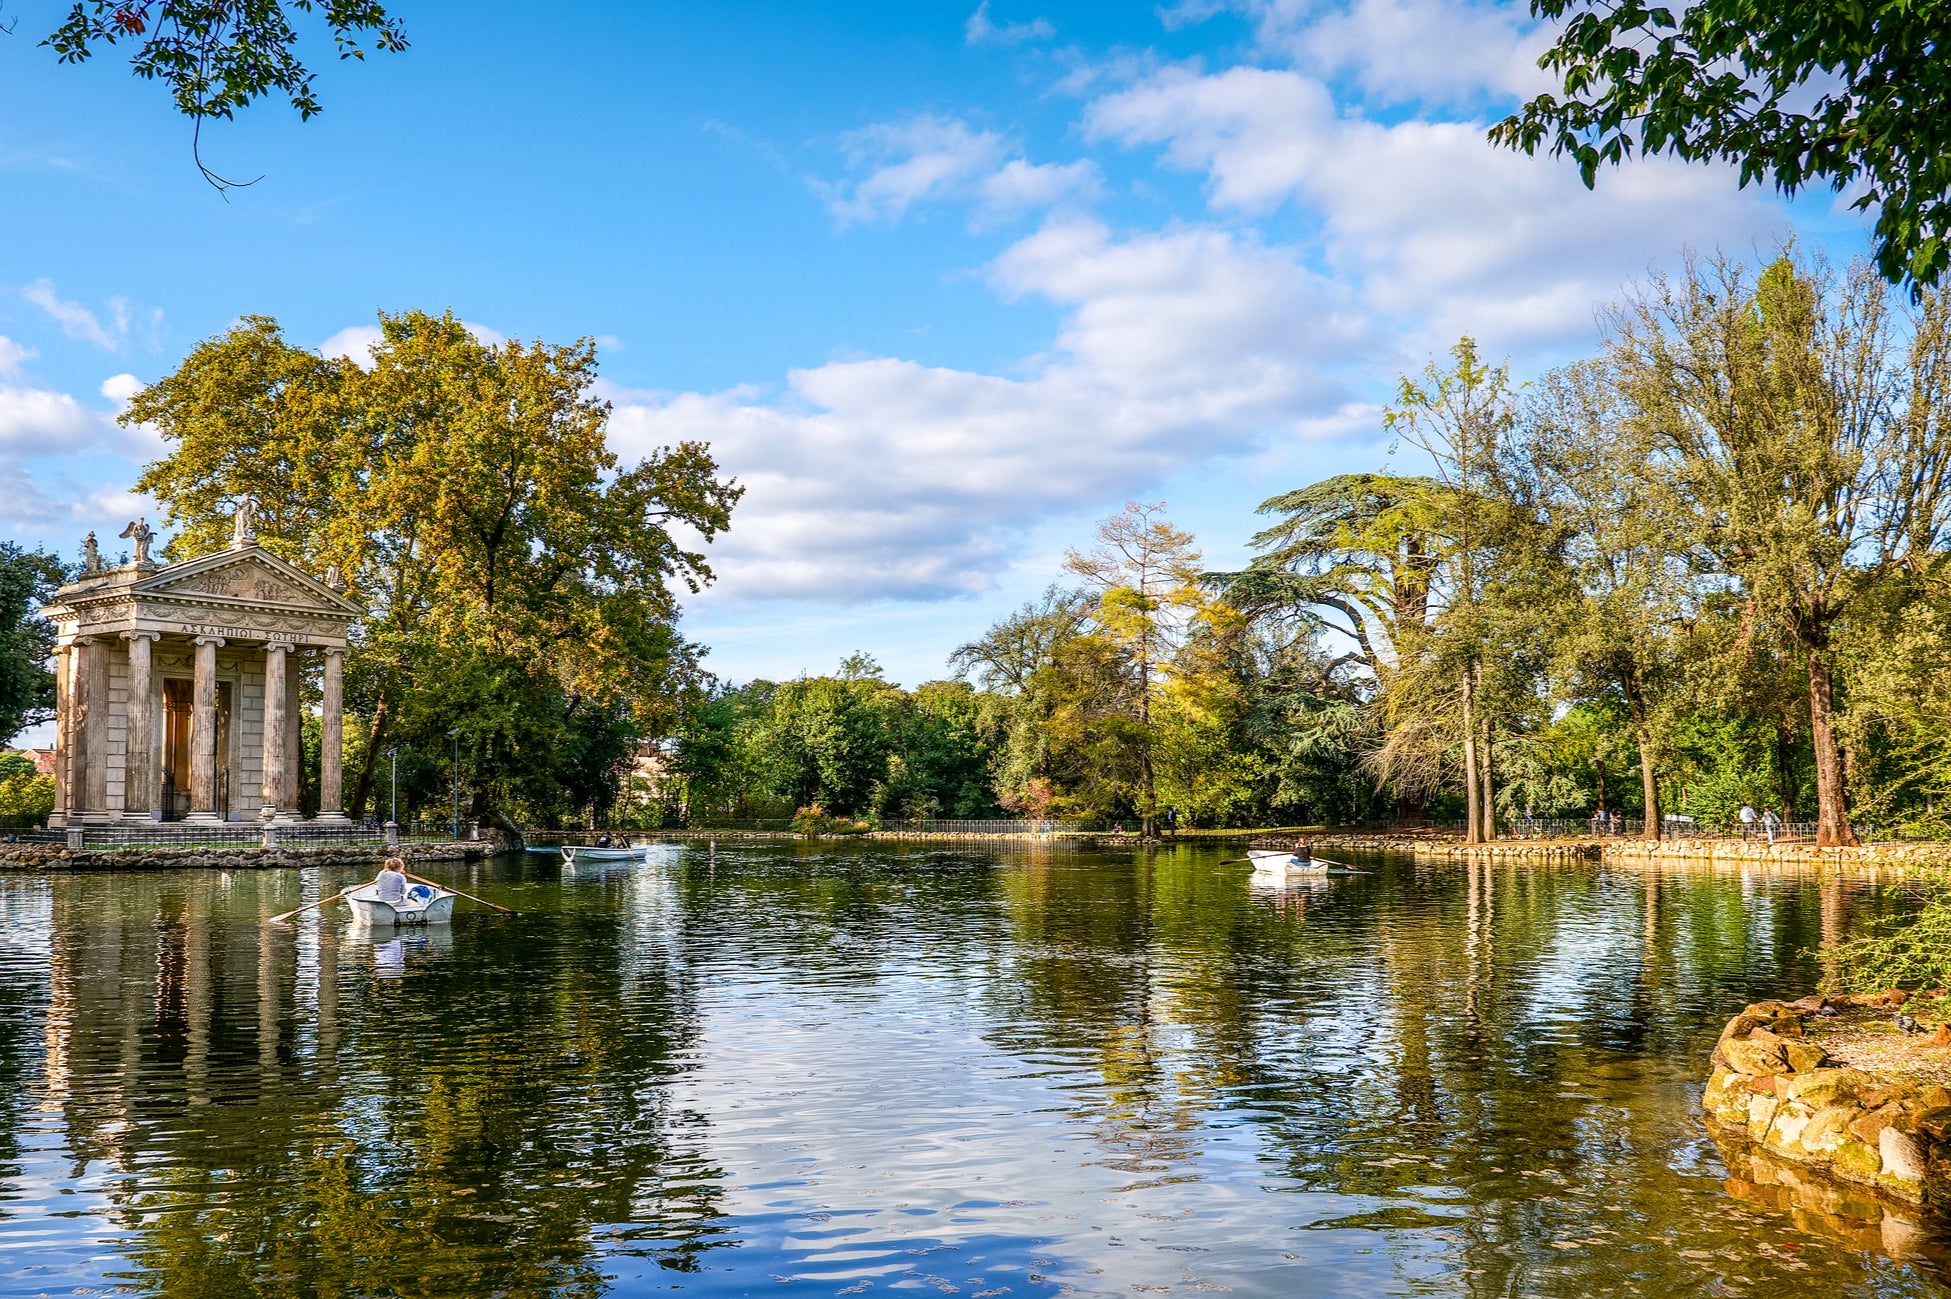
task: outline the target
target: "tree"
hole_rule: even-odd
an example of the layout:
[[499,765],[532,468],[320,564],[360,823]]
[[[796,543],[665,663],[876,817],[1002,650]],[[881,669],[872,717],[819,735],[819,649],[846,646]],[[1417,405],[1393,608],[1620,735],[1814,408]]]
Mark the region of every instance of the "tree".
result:
[[1014,614],[996,623],[982,637],[958,647],[950,656],[949,666],[958,676],[978,672],[985,689],[1010,694],[1022,694],[1036,670],[1048,664],[1055,646],[1082,631],[1091,602],[1085,594],[1053,585],[1047,588],[1040,600],[1026,603]]
[[1130,740],[1136,765],[1142,836],[1156,838],[1157,794],[1151,731],[1153,703],[1164,659],[1174,647],[1188,617],[1206,601],[1199,587],[1198,552],[1193,549],[1193,535],[1174,527],[1161,516],[1165,505],[1128,502],[1123,511],[1099,523],[1096,546],[1090,552],[1068,551],[1064,567],[1095,591],[1096,604],[1092,617],[1096,633],[1128,655],[1133,681]]
[[1425,630],[1438,555],[1432,542],[1443,497],[1434,479],[1366,473],[1336,476],[1262,501],[1257,513],[1283,516],[1278,523],[1255,534],[1249,543],[1258,553],[1245,571],[1206,574],[1204,580],[1226,594],[1230,602],[1249,613],[1309,617],[1353,641],[1359,661],[1379,684],[1399,661],[1401,642]]
[[1678,7],[1629,0],[1532,0],[1532,14],[1566,23],[1538,64],[1561,80],[1563,96],[1540,94],[1489,133],[1494,142],[1532,154],[1542,145],[1575,161],[1589,189],[1602,165],[1617,165],[1637,152],[1736,163],[1742,186],[1767,180],[1791,197],[1814,183],[1856,195],[1853,207],[1876,210],[1876,262],[1888,281],[1922,287],[1934,284],[1951,261],[1951,76],[1944,60],[1951,10],[1934,0],[1871,0],[1843,5],[1827,0],[1701,0]]
[[1951,510],[1951,298],[1931,290],[1904,316],[1867,264],[1852,264],[1841,276],[1790,251],[1756,274],[1730,259],[1690,260],[1678,278],[1659,276],[1611,313],[1607,356],[1631,413],[1633,446],[1643,452],[1643,470],[1687,511],[1700,545],[1745,602],[1748,627],[1778,625],[1806,665],[1818,812],[1818,844],[1852,845],[1843,759],[1834,733],[1836,629],[1883,581],[1936,568]]
[[1624,434],[1632,425],[1613,375],[1598,363],[1568,365],[1544,378],[1525,410],[1524,434],[1550,523],[1562,541],[1565,583],[1553,606],[1562,611],[1552,638],[1557,669],[1567,697],[1598,705],[1615,697],[1623,703],[1639,755],[1645,839],[1657,840],[1661,834],[1657,771],[1661,731],[1680,672],[1682,625],[1690,616],[1692,539],[1688,520],[1658,476],[1639,472],[1640,452]]
[[66,18],[44,42],[62,63],[83,63],[103,47],[132,44],[131,68],[139,78],[161,81],[169,88],[176,110],[193,121],[193,156],[203,177],[220,190],[235,185],[204,166],[200,153],[201,128],[206,120],[225,119],[267,94],[283,94],[304,121],[323,111],[314,89],[314,74],[296,52],[300,38],[293,19],[318,15],[330,31],[339,59],[364,60],[368,41],[374,50],[398,52],[408,48],[402,28],[376,0],[75,0]]
[[[1489,644],[1496,624],[1483,605],[1493,576],[1494,552],[1511,521],[1506,483],[1500,476],[1500,453],[1515,420],[1515,394],[1507,366],[1492,366],[1480,358],[1474,341],[1466,336],[1453,346],[1448,369],[1431,362],[1420,378],[1402,377],[1395,404],[1384,411],[1385,428],[1423,450],[1433,461],[1443,497],[1447,554],[1436,592],[1440,610],[1434,620],[1434,635],[1418,646],[1423,666],[1456,682],[1466,795],[1466,841],[1476,844],[1494,837],[1494,802],[1491,762],[1494,718],[1483,706]],[[1440,705],[1442,695],[1430,680],[1421,693],[1425,702]],[[1391,693],[1390,701],[1412,697],[1408,690]]]
[[154,424],[173,448],[141,477],[177,528],[172,557],[221,548],[237,501],[260,501],[259,544],[315,573],[336,570],[368,607],[348,674],[348,705],[366,720],[350,809],[364,806],[380,756],[391,743],[444,753],[449,730],[459,727],[479,816],[552,806],[563,796],[561,748],[573,740],[617,747],[613,717],[624,708],[639,735],[669,732],[683,697],[699,685],[698,651],[676,633],[675,583],[697,591],[712,575],[701,554],[678,543],[674,527],[708,540],[725,527],[742,489],[718,478],[708,448],[691,442],[661,449],[636,465],[620,465],[605,441],[609,405],[591,393],[597,362],[592,344],[480,344],[453,316],[383,315],[369,370],[287,345],[275,321],[255,316],[193,350],[176,372],[137,394],[123,420]]
[[39,550],[26,550],[11,542],[0,542],[0,742],[11,739],[25,728],[53,718],[55,701],[54,675],[45,665],[53,649],[55,633],[51,624],[39,616],[39,608],[63,581],[64,569],[57,559]]
[[888,782],[890,758],[895,754],[905,701],[901,691],[874,676],[804,678],[779,685],[771,697],[769,710],[754,739],[769,758],[770,788],[790,798],[796,808],[820,807],[830,814],[857,816],[871,811]]

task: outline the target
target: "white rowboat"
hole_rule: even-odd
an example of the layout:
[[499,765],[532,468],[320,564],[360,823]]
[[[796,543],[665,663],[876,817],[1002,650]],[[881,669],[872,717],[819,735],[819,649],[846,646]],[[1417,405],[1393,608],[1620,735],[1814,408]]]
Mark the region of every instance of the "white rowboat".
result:
[[570,862],[610,862],[633,861],[643,858],[647,850],[643,848],[604,848],[585,846],[565,845],[560,849],[564,860]]
[[1289,850],[1271,850],[1249,849],[1248,856],[1255,874],[1279,875],[1300,874],[1326,874],[1331,866],[1326,860],[1317,858],[1302,859]]
[[378,900],[376,883],[369,883],[346,893],[345,898],[352,910],[355,924],[377,927],[445,924],[450,920],[456,893],[426,884],[412,883],[406,889],[404,898],[395,903]]

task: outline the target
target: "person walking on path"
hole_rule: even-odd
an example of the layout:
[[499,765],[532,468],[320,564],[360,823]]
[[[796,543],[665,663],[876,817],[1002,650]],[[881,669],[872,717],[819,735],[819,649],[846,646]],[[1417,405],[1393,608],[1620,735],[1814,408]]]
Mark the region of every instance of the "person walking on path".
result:
[[1774,808],[1770,807],[1762,816],[1762,825],[1766,835],[1767,843],[1771,846],[1775,844],[1776,835],[1781,829],[1784,823],[1782,819]]
[[1757,820],[1757,813],[1751,805],[1744,803],[1741,807],[1738,814],[1742,829],[1742,836],[1745,841],[1754,838]]
[[1614,809],[1611,813],[1609,823],[1610,835],[1617,836],[1622,833],[1622,818],[1618,810]]

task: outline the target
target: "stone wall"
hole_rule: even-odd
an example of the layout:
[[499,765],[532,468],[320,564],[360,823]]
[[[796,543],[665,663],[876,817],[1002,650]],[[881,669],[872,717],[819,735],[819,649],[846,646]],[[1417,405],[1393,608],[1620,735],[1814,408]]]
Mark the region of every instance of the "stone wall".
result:
[[1702,1100],[1712,1119],[1769,1153],[1839,1180],[1869,1187],[1909,1203],[1951,1210],[1951,1088],[1837,1065],[1819,1044],[1806,1038],[1803,1017],[1824,1012],[1822,998],[1807,998],[1794,1003],[1767,1001],[1749,1006],[1726,1025],[1713,1054],[1713,1070]]
[[227,870],[365,866],[375,867],[389,855],[398,855],[411,864],[481,859],[499,850],[494,842],[475,842],[403,845],[391,850],[380,844],[329,844],[265,848],[253,846],[215,847],[154,847],[72,850],[57,844],[13,844],[0,849],[0,870],[91,870],[220,869]]
[[1812,865],[1900,865],[1923,860],[1943,860],[1947,845],[1931,843],[1883,843],[1851,848],[1822,848],[1803,842],[1769,845],[1763,840],[1670,839],[1654,842],[1629,838],[1501,839],[1486,844],[1468,845],[1455,835],[1390,834],[1325,834],[1312,839],[1315,849],[1410,853],[1422,857],[1473,859],[1665,861],[1787,866]]

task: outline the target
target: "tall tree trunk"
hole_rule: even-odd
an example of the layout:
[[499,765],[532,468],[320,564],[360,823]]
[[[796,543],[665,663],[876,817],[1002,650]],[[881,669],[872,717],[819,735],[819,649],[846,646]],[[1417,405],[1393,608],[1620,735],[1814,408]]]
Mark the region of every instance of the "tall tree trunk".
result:
[[389,717],[388,696],[382,692],[376,703],[353,794],[347,810],[352,820],[360,820],[365,816],[381,742],[384,738]]
[[1857,846],[1858,842],[1849,823],[1845,775],[1832,726],[1833,700],[1833,681],[1830,669],[1819,649],[1811,649],[1808,654],[1813,753],[1815,766],[1818,812],[1817,843],[1818,847]]
[[1478,762],[1479,776],[1481,784],[1480,810],[1481,826],[1480,836],[1483,842],[1493,842],[1495,838],[1495,807],[1492,769],[1493,765],[1490,720],[1486,714],[1481,723],[1481,750]]
[[1479,812],[1481,792],[1478,781],[1476,735],[1474,708],[1474,682],[1472,673],[1466,668],[1463,678],[1463,719],[1466,798],[1466,844],[1477,844],[1482,842]]
[[1648,841],[1658,841],[1661,837],[1661,825],[1658,802],[1656,772],[1650,731],[1642,725],[1636,731],[1642,775],[1644,814],[1643,838]]
[[1140,713],[1142,744],[1140,755],[1141,807],[1141,839],[1148,842],[1157,839],[1157,803],[1152,750],[1153,736],[1150,725],[1149,695],[1151,660],[1149,639],[1140,648]]

